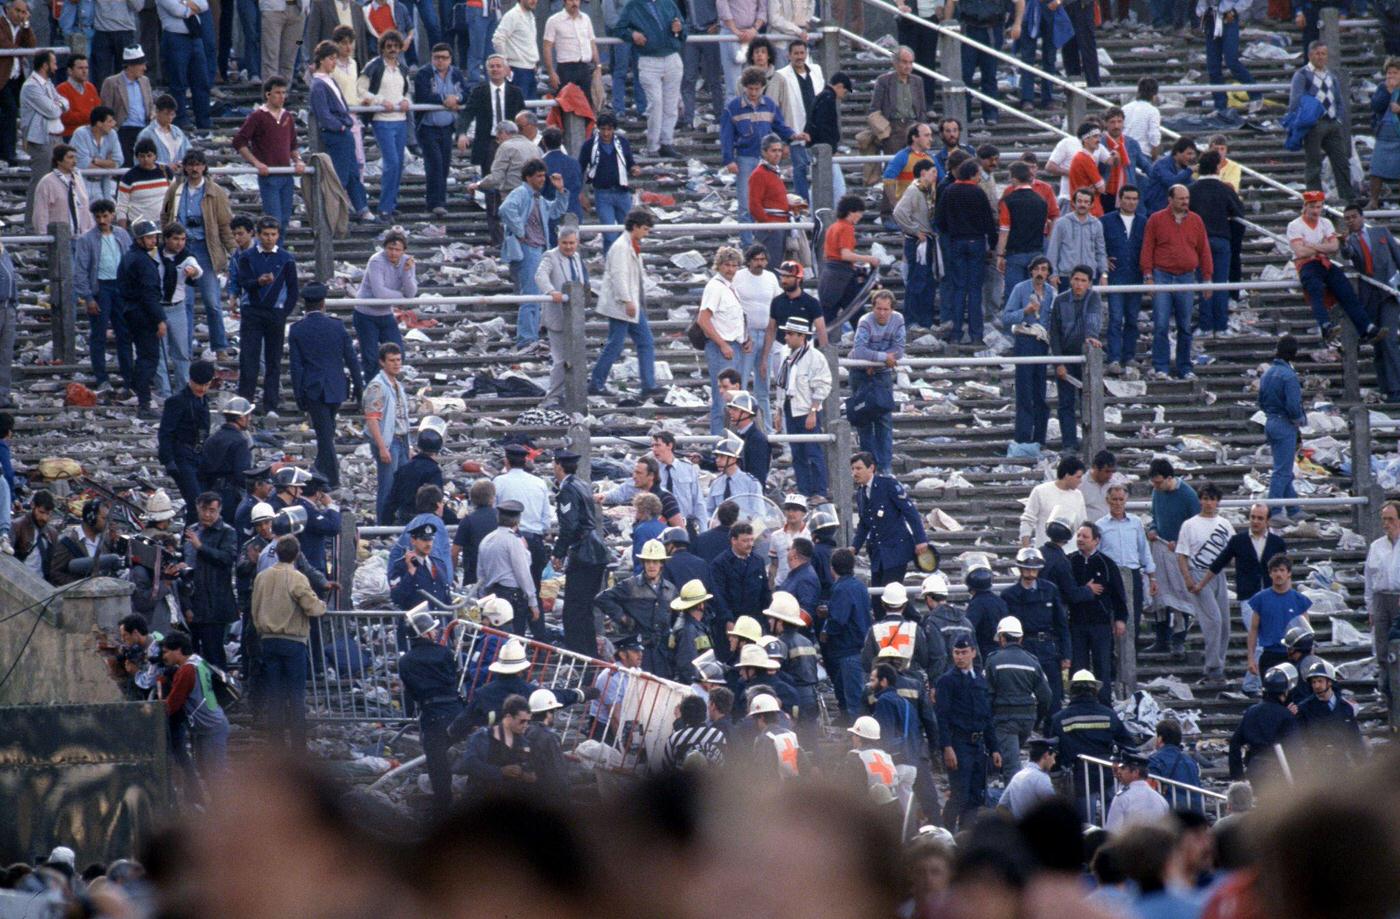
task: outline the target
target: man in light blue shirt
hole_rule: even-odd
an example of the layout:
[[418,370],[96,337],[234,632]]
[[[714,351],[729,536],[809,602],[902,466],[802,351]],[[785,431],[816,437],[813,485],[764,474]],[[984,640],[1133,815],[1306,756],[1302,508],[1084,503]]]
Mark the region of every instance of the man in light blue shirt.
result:
[[505,447],[506,471],[493,479],[496,495],[496,507],[500,507],[503,502],[514,501],[523,506],[518,530],[530,552],[530,574],[538,593],[543,571],[549,560],[549,549],[545,542],[546,535],[555,522],[555,516],[550,501],[550,489],[543,479],[527,471],[528,449],[521,444],[510,444]]
[[1014,820],[1020,820],[1042,803],[1057,796],[1049,775],[1056,762],[1056,746],[1053,740],[1034,738],[1028,742],[1028,762],[1008,783],[999,801],[999,805],[1008,808]]
[[1147,576],[1151,596],[1157,595],[1156,569],[1141,520],[1126,513],[1127,491],[1123,485],[1113,485],[1108,489],[1107,500],[1110,512],[1096,521],[1101,533],[1100,550],[1115,562],[1125,583],[1125,596],[1131,595],[1133,599],[1133,635],[1136,636],[1144,604],[1143,573]]
[[698,467],[689,461],[676,456],[676,438],[670,431],[654,431],[651,436],[652,454],[660,468],[660,485],[675,498],[679,510],[693,536],[697,534],[705,517],[705,504],[700,487]]
[[[115,116],[110,108],[99,105],[90,113],[88,125],[78,128],[73,134],[71,143],[77,153],[79,170],[96,168],[117,168],[125,165],[117,135]],[[106,199],[115,200],[117,184],[115,176],[84,177],[90,202]]]

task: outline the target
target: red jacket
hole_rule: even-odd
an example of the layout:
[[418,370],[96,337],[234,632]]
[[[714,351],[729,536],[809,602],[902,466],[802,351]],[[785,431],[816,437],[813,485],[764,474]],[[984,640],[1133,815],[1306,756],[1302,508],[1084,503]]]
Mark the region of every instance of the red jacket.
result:
[[1209,282],[1213,272],[1213,262],[1204,223],[1197,213],[1188,212],[1181,223],[1177,223],[1169,206],[1153,214],[1146,224],[1140,259],[1140,266],[1144,276],[1150,278],[1154,269],[1173,274],[1183,274],[1199,271],[1201,277]]
[[563,116],[565,112],[582,117],[586,123],[584,133],[585,139],[593,134],[595,119],[595,114],[587,95],[576,84],[569,83],[562,85],[555,97],[557,105],[549,108],[545,125],[557,127],[562,131],[564,127]]
[[759,223],[778,222],[788,222],[790,218],[786,187],[779,173],[764,163],[760,163],[750,175],[748,183],[748,209],[754,221]]

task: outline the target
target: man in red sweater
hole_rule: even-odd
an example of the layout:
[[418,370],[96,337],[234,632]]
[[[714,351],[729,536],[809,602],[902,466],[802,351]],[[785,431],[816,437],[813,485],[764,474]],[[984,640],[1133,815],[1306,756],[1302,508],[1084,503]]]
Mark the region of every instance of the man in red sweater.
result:
[[91,112],[101,103],[97,87],[88,80],[89,68],[88,58],[81,54],[73,54],[68,57],[67,79],[55,87],[58,94],[69,102],[69,109],[61,116],[64,143],[70,143],[73,133],[81,127],[88,125]]
[[268,175],[269,167],[293,167],[299,176],[305,169],[298,150],[296,122],[292,113],[284,108],[289,85],[286,79],[274,76],[267,79],[263,86],[265,103],[252,111],[232,139],[232,147],[246,161],[259,170],[258,185],[265,215],[276,217],[285,234],[292,213],[294,176],[286,174]]
[[[226,771],[229,723],[215,696],[212,683],[212,673],[208,664],[194,653],[190,636],[183,632],[173,632],[161,640],[162,662],[175,670],[165,691],[165,707],[172,726],[171,743],[172,756],[190,778],[192,795],[199,798],[196,766],[206,784]],[[190,741],[195,756],[192,764],[185,750],[186,736]]]
[[[749,177],[747,207],[754,223],[784,223],[792,220],[786,188],[778,168],[786,145],[777,134],[768,134],[763,139],[761,147],[761,161]],[[755,239],[767,249],[770,264],[780,264],[784,260],[786,229],[755,232]]]
[[[1169,190],[1169,206],[1153,214],[1147,221],[1140,259],[1144,284],[1188,284],[1211,278],[1214,267],[1205,226],[1200,216],[1190,211],[1190,191],[1185,185],[1173,185]],[[1169,375],[1186,380],[1195,380],[1195,374],[1191,370],[1191,310],[1194,293],[1187,291],[1153,293],[1153,324],[1152,369],[1148,379],[1167,379]],[[1170,326],[1174,317],[1176,328],[1175,364],[1171,363]]]

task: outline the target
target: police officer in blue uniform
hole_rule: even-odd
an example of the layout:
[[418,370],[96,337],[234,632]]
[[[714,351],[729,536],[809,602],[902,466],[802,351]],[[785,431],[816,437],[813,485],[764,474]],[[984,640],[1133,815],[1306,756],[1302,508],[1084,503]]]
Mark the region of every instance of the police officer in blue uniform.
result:
[[254,529],[251,517],[253,509],[258,503],[265,503],[272,497],[273,491],[271,466],[265,466],[254,468],[248,468],[243,473],[247,490],[246,495],[238,505],[234,517],[234,525],[238,532],[241,541],[245,542],[254,536]]
[[1100,813],[1096,799],[1102,796],[1102,813],[1107,813],[1111,791],[1102,787],[1102,771],[1091,764],[1087,771],[1078,763],[1081,755],[1107,760],[1112,759],[1116,749],[1132,751],[1136,745],[1132,736],[1113,710],[1098,700],[1100,683],[1091,671],[1080,670],[1070,680],[1070,702],[1052,716],[1049,735],[1059,741],[1059,762],[1072,771],[1076,797],[1081,813]]
[[417,452],[408,462],[395,471],[386,508],[387,517],[399,525],[406,525],[416,514],[415,502],[419,487],[432,484],[442,489],[444,482],[442,471],[437,458],[443,447],[447,422],[439,416],[430,415],[423,418],[420,422],[416,443]]
[[[340,513],[325,491],[326,479],[318,473],[310,473],[302,469],[288,466],[278,470],[273,477],[276,492],[267,501],[277,512],[290,507],[302,507],[306,513],[303,534],[300,538],[303,554],[311,567],[323,573],[327,572],[326,557],[327,540],[339,534],[341,527]],[[313,496],[316,500],[309,500],[307,496]]]
[[1229,742],[1229,768],[1231,781],[1238,781],[1247,778],[1256,785],[1264,774],[1274,772],[1278,765],[1273,753],[1273,747],[1287,739],[1296,728],[1295,718],[1289,707],[1290,677],[1279,665],[1267,670],[1262,681],[1263,700],[1247,709]]
[[1287,662],[1292,664],[1297,674],[1289,690],[1289,701],[1296,706],[1312,697],[1312,690],[1304,676],[1314,664],[1321,660],[1314,652],[1315,634],[1311,629],[1305,626],[1294,626],[1286,632],[1283,640],[1287,655]]
[[1009,615],[1020,620],[1024,631],[1023,646],[1040,660],[1051,690],[1050,714],[1059,712],[1064,694],[1062,672],[1069,664],[1070,642],[1066,609],[1055,586],[1039,578],[1045,562],[1039,551],[1029,546],[1017,551],[1016,565],[1020,578],[1017,583],[1003,590],[1001,594]]
[[[766,686],[778,699],[784,714],[795,721],[801,714],[801,701],[796,688],[786,676],[778,672],[781,666],[780,662],[771,658],[763,648],[754,643],[741,648],[736,667],[738,681],[735,690],[736,701],[735,710],[736,719],[741,718],[757,693],[749,691],[756,686]],[[738,700],[743,700],[743,707],[738,704]]]
[[970,825],[978,809],[986,802],[987,756],[991,756],[993,766],[999,769],[1001,765],[988,687],[985,679],[972,667],[976,652],[973,641],[967,636],[956,638],[953,647],[953,667],[936,681],[935,700],[944,764],[948,772],[950,791],[944,808],[942,824],[951,831]]
[[[1073,536],[1072,528],[1078,525],[1067,516],[1056,510],[1046,524],[1046,541],[1039,549],[1044,562],[1040,575],[1040,580],[1054,585],[1067,612],[1077,606],[1092,604],[1104,590],[1103,584],[1078,585],[1074,576],[1072,564],[1063,548]],[[1061,647],[1061,652],[1068,655],[1072,647],[1067,644]]]
[[395,561],[388,570],[388,579],[392,601],[402,610],[412,609],[424,601],[420,591],[426,592],[445,606],[450,605],[449,586],[445,567],[434,562],[430,556],[434,538],[437,532],[437,524],[426,522],[410,531],[411,550]]
[[553,472],[557,483],[558,536],[552,553],[554,569],[565,572],[565,597],[562,615],[566,647],[574,652],[591,656],[598,654],[592,609],[593,601],[601,589],[611,555],[601,536],[601,518],[589,486],[576,475],[581,455],[568,449],[555,452]]
[[820,599],[823,604],[830,600],[834,579],[830,564],[832,551],[840,547],[838,540],[840,524],[837,515],[829,505],[816,508],[810,511],[806,521],[808,530],[812,535],[813,553],[812,566],[818,580],[820,591]]
[[221,516],[231,527],[236,525],[236,515],[245,493],[245,470],[252,466],[253,459],[250,440],[247,431],[253,407],[249,401],[240,397],[232,397],[218,411],[224,417],[223,425],[206,439],[201,452],[198,473],[201,489],[218,493],[221,499]]
[[[877,665],[889,664],[897,673],[894,689],[897,695],[911,706],[921,732],[921,737],[911,736],[905,738],[907,763],[917,768],[913,791],[928,821],[937,820],[939,815],[938,793],[934,783],[932,759],[934,752],[940,749],[940,738],[937,717],[931,695],[932,684],[925,673],[917,669],[894,648],[886,646],[877,656]],[[869,708],[874,709],[877,700],[872,690],[868,690],[866,701]],[[917,749],[907,749],[911,745]]]
[[985,662],[997,648],[996,626],[1010,614],[1004,600],[993,591],[993,571],[990,558],[985,553],[973,553],[965,557],[965,568],[964,583],[971,594],[966,609],[966,615],[973,627],[981,659]]
[[917,510],[901,484],[891,476],[877,474],[873,454],[861,451],[851,458],[851,471],[856,487],[856,508],[858,523],[852,545],[857,554],[868,541],[871,567],[871,586],[882,586],[902,580],[910,564],[918,553],[929,548],[922,521]]
[[689,581],[698,580],[709,586],[709,564],[690,551],[690,535],[684,527],[669,527],[662,532],[660,539],[668,554],[668,558],[663,567],[663,575],[680,591]]
[[464,711],[459,692],[459,675],[455,658],[450,650],[438,641],[438,622],[424,603],[406,613],[405,619],[413,636],[408,651],[399,658],[398,671],[403,683],[406,701],[405,715],[419,714],[421,740],[435,803],[439,807],[450,807],[452,800],[451,765],[448,750],[451,742],[448,733],[449,727]]
[[174,480],[185,502],[185,522],[190,524],[198,518],[195,501],[201,490],[198,475],[202,448],[210,432],[210,418],[207,393],[215,375],[215,366],[210,362],[201,360],[190,365],[188,385],[165,401],[158,430],[158,455],[167,473]]

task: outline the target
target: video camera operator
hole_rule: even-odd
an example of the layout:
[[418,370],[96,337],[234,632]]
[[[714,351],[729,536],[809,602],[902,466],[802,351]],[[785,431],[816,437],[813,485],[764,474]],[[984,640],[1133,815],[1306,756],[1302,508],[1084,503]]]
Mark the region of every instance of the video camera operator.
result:
[[60,587],[83,579],[93,574],[94,562],[104,571],[114,571],[122,565],[121,553],[116,546],[117,535],[109,524],[109,504],[101,498],[91,498],[83,504],[80,521],[64,530],[50,553],[47,576],[50,583]]

